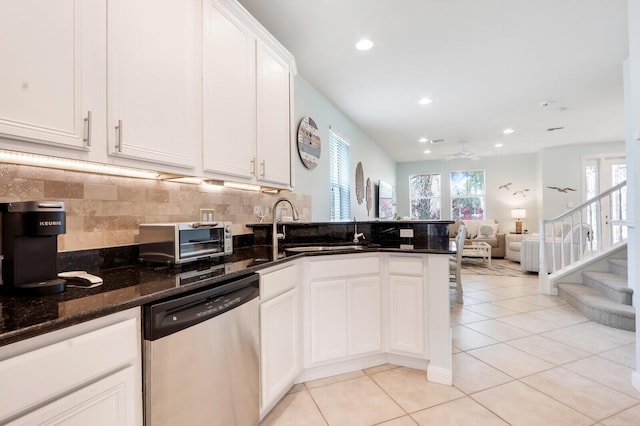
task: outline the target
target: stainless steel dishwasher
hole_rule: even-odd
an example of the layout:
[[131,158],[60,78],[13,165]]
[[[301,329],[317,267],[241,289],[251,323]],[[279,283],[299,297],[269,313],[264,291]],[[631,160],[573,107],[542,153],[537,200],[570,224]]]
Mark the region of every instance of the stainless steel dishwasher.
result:
[[256,426],[259,422],[259,275],[251,274],[195,293],[144,306],[144,378],[145,422],[147,426],[221,425]]

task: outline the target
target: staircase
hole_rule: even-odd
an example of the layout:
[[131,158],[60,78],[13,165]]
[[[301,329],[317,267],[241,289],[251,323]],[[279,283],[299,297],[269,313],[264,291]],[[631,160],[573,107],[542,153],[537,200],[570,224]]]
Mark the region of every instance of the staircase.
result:
[[582,272],[582,283],[557,283],[558,295],[564,300],[585,315],[589,319],[604,325],[624,330],[635,331],[635,310],[632,304],[633,289],[628,286],[627,269],[627,259],[611,258],[608,261],[608,272],[599,272],[586,270]]

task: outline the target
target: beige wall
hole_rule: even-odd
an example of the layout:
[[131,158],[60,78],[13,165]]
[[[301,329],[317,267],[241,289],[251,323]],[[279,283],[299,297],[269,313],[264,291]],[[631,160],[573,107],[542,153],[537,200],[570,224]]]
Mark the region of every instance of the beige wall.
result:
[[[245,224],[259,222],[257,216],[253,214],[254,206],[260,206],[269,211],[274,201],[283,195],[261,193],[223,188],[140,179],[109,176],[0,163],[0,202],[35,200],[58,200],[67,202],[67,232],[59,237],[59,251],[70,251],[124,245],[137,243],[138,223],[151,222],[198,221],[200,208],[215,208],[215,219],[234,222],[233,234],[251,233]],[[286,192],[284,196],[296,203],[302,221],[309,221],[311,217],[311,196]]]

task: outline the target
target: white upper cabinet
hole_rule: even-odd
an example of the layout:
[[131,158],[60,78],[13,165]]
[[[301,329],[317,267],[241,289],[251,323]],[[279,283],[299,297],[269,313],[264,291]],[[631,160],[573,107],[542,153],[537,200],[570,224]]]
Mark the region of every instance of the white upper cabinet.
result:
[[235,0],[57,0],[25,0],[0,2],[0,149],[115,164],[181,175],[206,177],[283,188],[291,188],[292,116],[292,79],[296,63],[291,55]]
[[291,132],[290,109],[290,72],[287,63],[277,55],[263,43],[258,42],[256,55],[257,59],[257,145],[258,179],[265,182],[280,184],[289,184],[291,180]]
[[135,0],[113,0],[108,2],[107,17],[108,58],[107,129],[109,153],[116,156],[181,167],[187,169],[195,169],[201,144],[200,61],[201,19],[200,4],[199,0]]
[[204,0],[203,17],[203,170],[210,172],[251,179],[255,173],[255,75],[255,36],[250,30],[228,11],[214,1]]
[[244,182],[287,188],[291,186],[291,148],[292,76],[294,72],[294,58],[252,17],[236,1],[224,0],[205,0],[203,25],[203,171],[217,177],[239,177]]
[[[5,1],[0,4],[0,55],[2,62],[0,69],[0,137],[11,139],[0,142],[3,148],[40,153],[51,153],[76,157],[81,154],[69,154],[74,151],[84,152],[85,157],[93,145],[104,144],[104,122],[100,123],[100,116],[104,117],[104,81],[105,71],[104,48],[104,1],[85,2],[78,0],[63,0],[52,2],[48,0],[29,0],[25,1]],[[46,151],[41,150],[43,143],[48,147]],[[59,151],[51,145],[63,148]]]

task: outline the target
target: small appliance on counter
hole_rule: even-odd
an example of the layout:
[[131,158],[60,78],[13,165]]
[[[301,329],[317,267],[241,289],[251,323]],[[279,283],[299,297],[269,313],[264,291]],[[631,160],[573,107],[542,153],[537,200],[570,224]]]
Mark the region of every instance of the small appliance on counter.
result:
[[190,262],[233,254],[233,242],[230,222],[184,222],[182,223],[171,223],[139,224],[139,232],[140,250],[139,255],[142,262],[169,264],[175,266]]
[[64,291],[66,287],[66,281],[57,277],[57,235],[66,233],[66,216],[65,203],[60,201],[26,201],[23,202],[0,203],[0,215],[2,234],[2,247],[1,251],[4,258],[2,262],[2,287],[4,291],[13,293],[29,295],[43,295],[56,293]]

